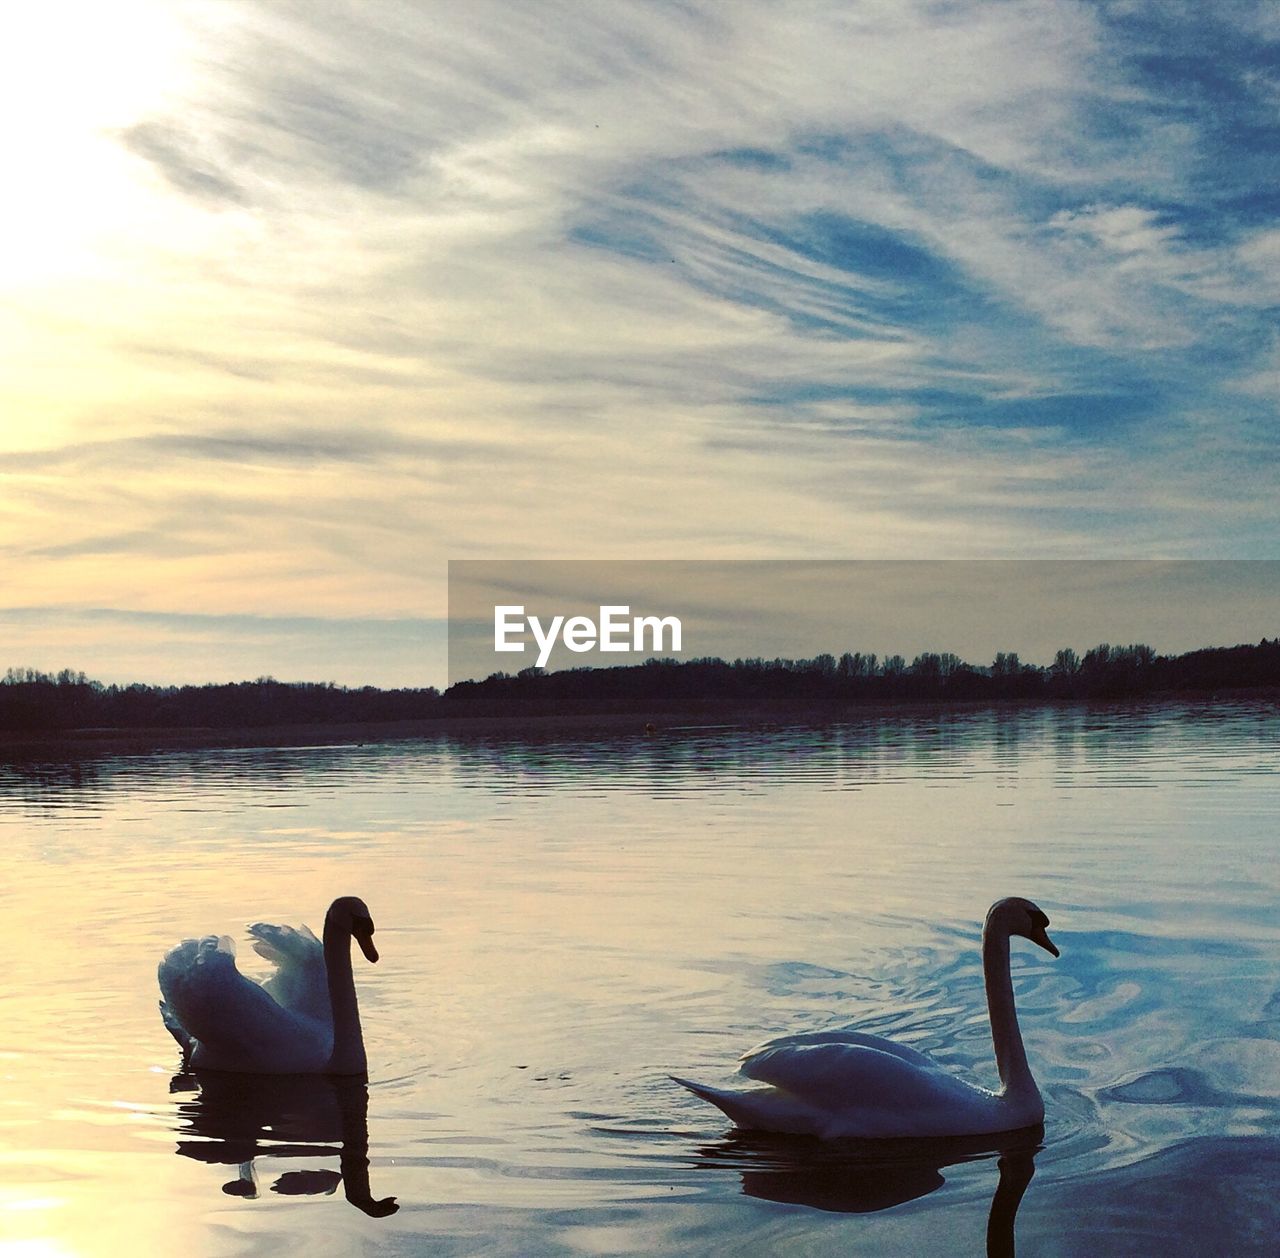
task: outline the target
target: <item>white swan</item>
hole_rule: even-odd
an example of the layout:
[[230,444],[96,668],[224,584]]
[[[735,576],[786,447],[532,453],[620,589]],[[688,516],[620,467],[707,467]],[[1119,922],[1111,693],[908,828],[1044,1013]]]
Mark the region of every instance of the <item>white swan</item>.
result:
[[741,1127],[833,1138],[942,1137],[999,1133],[1039,1124],[1044,1118],[1043,1101],[1028,1066],[1014,1005],[1009,946],[1011,935],[1026,937],[1055,956],[1060,954],[1045,932],[1050,920],[1034,903],[1017,897],[998,900],[987,913],[982,939],[982,956],[989,1017],[1002,1090],[994,1094],[949,1074],[919,1051],[876,1036],[853,1031],[814,1032],[773,1039],[743,1055],[740,1072],[771,1087],[742,1091],[714,1088],[672,1076],[675,1081],[718,1107]]
[[233,941],[227,936],[185,940],[163,957],[158,970],[163,1021],[182,1048],[186,1063],[195,1068],[257,1073],[354,1075],[367,1073],[367,1063],[351,964],[350,941],[354,938],[370,963],[379,960],[372,939],[375,927],[364,901],[350,896],[336,899],[326,913],[322,945],[309,930],[256,924],[250,928],[257,952],[278,964],[277,972],[262,985],[247,978],[236,969]]

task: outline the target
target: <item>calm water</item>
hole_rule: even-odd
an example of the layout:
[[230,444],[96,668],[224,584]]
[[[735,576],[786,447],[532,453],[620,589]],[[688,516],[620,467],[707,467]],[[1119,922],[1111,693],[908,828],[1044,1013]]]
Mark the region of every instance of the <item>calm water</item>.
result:
[[[331,748],[187,752],[0,767],[1,908],[7,929],[0,1023],[0,1256],[30,1258],[129,1253],[199,1255],[514,1254],[983,1255],[1009,1252],[1014,1222],[1019,1255],[1271,1254],[1280,1220],[1280,861],[1280,712],[1264,705],[915,716],[822,728],[684,728],[595,738],[452,740]],[[1044,1137],[1004,1147],[882,1150],[733,1135],[722,1115],[668,1082],[667,1071],[725,1083],[738,1053],[773,1033],[857,1024],[919,1046],[983,1084],[995,1083],[977,949],[980,919],[992,899],[1027,894],[1049,912],[1060,961],[1015,940],[1015,982],[1029,1056],[1048,1103]],[[367,1093],[318,1081],[235,1089],[178,1074],[178,1056],[156,1013],[155,962],[184,934],[242,931],[249,920],[320,923],[330,897],[360,893],[377,918],[381,964],[355,966],[372,1072]],[[397,1197],[399,1212],[371,1218],[344,1198],[360,1194],[366,1139],[372,1198]],[[263,965],[242,943],[242,968]]]

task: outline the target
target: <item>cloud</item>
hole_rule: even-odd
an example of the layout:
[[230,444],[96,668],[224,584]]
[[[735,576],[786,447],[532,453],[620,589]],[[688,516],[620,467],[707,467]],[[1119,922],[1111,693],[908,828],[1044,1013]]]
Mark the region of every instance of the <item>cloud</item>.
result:
[[238,206],[246,201],[243,189],[211,163],[197,155],[195,138],[172,125],[151,122],[134,125],[122,134],[122,140],[128,149],[154,165],[177,190],[216,207],[225,205]]
[[248,466],[264,464],[340,464],[387,462],[405,458],[455,461],[471,456],[502,459],[507,453],[481,442],[461,439],[399,436],[384,432],[341,431],[295,427],[267,435],[232,429],[220,432],[165,432],[93,442],[81,442],[43,450],[0,453],[0,469],[45,470],[70,465],[82,471],[95,465],[118,469],[154,466],[159,461],[187,460]]

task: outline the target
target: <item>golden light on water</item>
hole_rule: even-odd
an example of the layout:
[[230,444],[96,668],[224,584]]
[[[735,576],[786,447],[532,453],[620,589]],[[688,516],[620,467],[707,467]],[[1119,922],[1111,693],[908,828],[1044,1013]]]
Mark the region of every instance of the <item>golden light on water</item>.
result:
[[[96,1258],[122,1254],[198,1253],[199,1218],[181,1203],[182,1169],[162,1142],[134,1158],[121,1177],[118,1155],[109,1148],[120,1136],[115,1126],[101,1126],[100,1148],[72,1150],[55,1146],[62,1126],[70,1127],[70,1121],[51,1119],[41,1130],[50,1147],[25,1149],[22,1162],[11,1156],[0,1163],[0,1176],[16,1180],[13,1190],[0,1189],[0,1258]],[[151,1196],[158,1191],[163,1199],[158,1210]],[[83,1115],[75,1124],[83,1132]]]

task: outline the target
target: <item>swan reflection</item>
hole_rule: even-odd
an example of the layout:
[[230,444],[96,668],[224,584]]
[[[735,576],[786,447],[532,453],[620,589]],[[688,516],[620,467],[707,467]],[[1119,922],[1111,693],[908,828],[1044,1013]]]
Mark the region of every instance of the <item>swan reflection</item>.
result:
[[944,1167],[997,1157],[998,1178],[988,1218],[986,1246],[987,1258],[1013,1258],[1015,1251],[1014,1223],[1019,1205],[1034,1174],[1034,1157],[1042,1146],[1043,1125],[994,1136],[917,1140],[823,1142],[802,1137],[734,1130],[716,1144],[697,1150],[702,1166],[732,1167],[741,1174],[743,1193],[756,1198],[841,1213],[870,1213],[885,1210],[928,1195],[944,1184]]
[[369,1183],[368,1086],[363,1077],[300,1075],[291,1076],[195,1071],[174,1075],[169,1092],[194,1094],[177,1106],[178,1134],[177,1153],[201,1162],[237,1167],[237,1177],[222,1186],[226,1194],[254,1198],[260,1194],[255,1159],[338,1158],[339,1168],[307,1168],[284,1172],[273,1181],[269,1191],[282,1196],[332,1195],[341,1184],[348,1202],[371,1217],[386,1217],[399,1209],[395,1197],[374,1199]]

